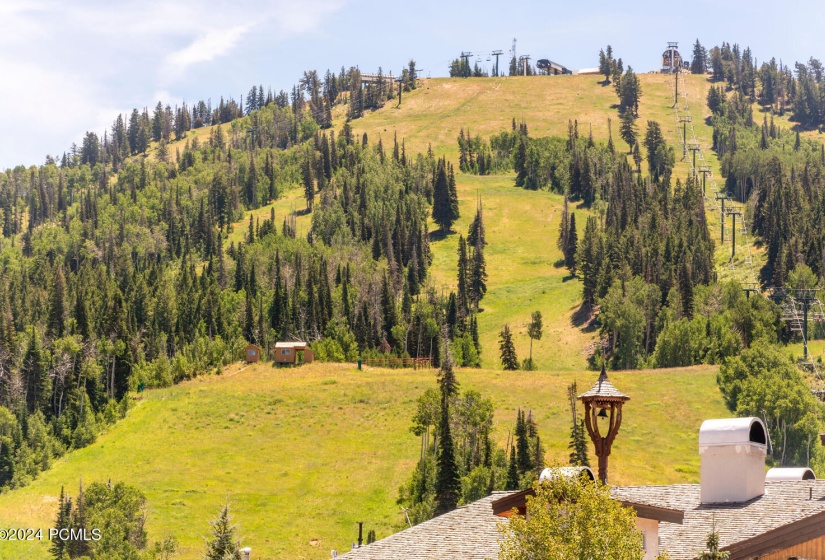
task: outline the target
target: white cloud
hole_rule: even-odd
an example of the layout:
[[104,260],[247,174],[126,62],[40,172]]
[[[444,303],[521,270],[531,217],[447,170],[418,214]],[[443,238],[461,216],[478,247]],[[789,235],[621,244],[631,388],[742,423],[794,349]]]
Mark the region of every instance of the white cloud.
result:
[[[91,86],[75,79],[71,74],[44,69],[36,65],[19,62],[0,57],[0,68],[14,78],[0,80],[0,106],[7,107],[0,115],[0,126],[11,133],[0,135],[0,168],[21,163],[27,164],[41,163],[47,153],[56,154],[66,150],[73,141],[79,141],[83,133],[88,130],[100,133],[109,126],[116,112],[104,99],[97,99]],[[6,105],[2,100],[13,100],[14,105]],[[61,103],[54,103],[58,96]]]
[[[194,68],[234,53],[246,42],[265,43],[269,46],[261,60],[277,56],[277,49],[283,50],[288,40],[317,30],[331,14],[342,8],[347,0],[203,0],[197,3],[186,0],[78,0],[70,3],[53,0],[0,0],[0,130],[13,131],[0,136],[0,169],[17,164],[41,163],[46,153],[62,152],[73,142],[79,142],[87,129],[101,133],[120,112],[131,111],[131,107],[154,106],[158,97],[173,104],[187,93],[207,97],[226,92],[224,84],[215,82],[227,77],[223,64],[200,74]],[[260,81],[261,62],[245,70],[256,73],[248,82]]]
[[186,47],[167,56],[165,63],[171,72],[183,72],[190,66],[197,63],[210,61],[230,51],[249,30],[252,26],[246,25],[240,25],[225,29],[211,29],[200,35]]

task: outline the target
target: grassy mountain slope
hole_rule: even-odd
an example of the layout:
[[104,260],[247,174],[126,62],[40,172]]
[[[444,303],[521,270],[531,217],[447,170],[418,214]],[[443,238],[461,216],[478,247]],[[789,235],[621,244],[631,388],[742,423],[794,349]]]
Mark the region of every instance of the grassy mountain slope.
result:
[[[434,371],[357,370],[350,366],[316,364],[298,369],[273,369],[266,365],[229,369],[224,376],[200,378],[171,388],[144,392],[126,418],[91,446],[68,455],[29,486],[0,496],[0,527],[52,527],[60,486],[75,496],[78,482],[124,480],[147,494],[150,541],[174,533],[181,545],[181,559],[200,559],[210,522],[228,498],[246,545],[253,547],[255,558],[329,558],[329,549],[348,550],[360,520],[382,537],[397,529],[402,518],[395,502],[398,486],[405,480],[418,456],[418,439],[408,431],[417,396],[435,384]],[[715,383],[715,367],[617,373],[610,378],[631,397],[611,459],[612,483],[669,483],[698,479],[697,433],[702,419],[726,414]],[[594,372],[505,372],[493,370],[463,370],[457,375],[463,389],[475,389],[493,398],[496,406],[496,439],[503,443],[512,428],[518,406],[533,408],[549,460],[565,461],[569,427],[566,385],[576,379],[582,392],[595,380]],[[47,543],[0,542],[0,558],[47,558]]]
[[[363,520],[381,537],[398,528],[402,517],[395,504],[397,490],[418,458],[418,441],[408,430],[416,396],[434,384],[434,372],[356,371],[352,367],[318,364],[297,370],[273,370],[263,364],[165,389],[141,394],[134,410],[92,446],[70,454],[28,487],[0,496],[0,527],[51,527],[61,485],[74,495],[79,481],[123,480],[139,487],[148,496],[150,541],[173,533],[181,542],[183,559],[199,558],[212,520],[228,498],[255,558],[328,558],[330,549],[346,550],[356,534],[356,521]],[[477,389],[495,400],[498,440],[503,442],[514,422],[517,406],[533,408],[549,458],[564,461],[569,430],[565,388],[575,378],[583,392],[596,376],[586,370],[586,351],[596,334],[582,329],[579,308],[581,283],[555,264],[561,256],[555,246],[562,196],[514,188],[512,175],[481,177],[456,175],[462,216],[453,229],[465,234],[475,209],[476,194],[482,195],[487,231],[488,290],[479,319],[485,369],[459,372],[461,387]],[[435,153],[457,160],[456,138],[461,126],[485,137],[524,117],[533,136],[566,135],[568,119],[578,119],[580,134],[586,134],[591,123],[596,141],[607,139],[607,120],[612,117],[614,141],[621,150],[614,88],[600,85],[596,76],[567,76],[555,78],[458,79],[424,80],[420,89],[405,95],[400,109],[394,103],[351,123],[357,133],[367,132],[374,143],[379,135],[390,151],[394,132],[405,139],[408,156],[431,145]],[[697,479],[696,435],[702,419],[727,414],[715,383],[716,367],[701,367],[670,371],[614,373],[615,384],[632,396],[611,460],[611,480],[616,483],[667,483]],[[545,336],[534,344],[533,355],[542,371],[512,374],[499,371],[497,334],[504,322],[515,328],[518,357],[526,357],[529,344],[525,324],[534,309],[544,313]],[[641,129],[647,119],[659,120],[670,143],[678,141],[669,80],[662,75],[642,75]],[[432,242],[434,282],[448,291],[454,283],[458,234]],[[697,134],[704,147],[710,147],[711,129],[704,123],[706,79],[688,75],[687,80]],[[302,188],[294,188],[275,204],[253,211],[253,217],[268,218],[273,207],[279,224],[288,212],[304,208]],[[47,543],[0,543],[0,558],[47,557]],[[243,239],[249,215],[235,225],[232,240]],[[300,215],[297,222],[300,235],[309,231],[311,215]],[[680,162],[676,175],[684,177],[687,167]]]
[[[544,338],[534,344],[534,357],[540,367],[554,369],[577,369],[583,367],[595,334],[582,330],[584,318],[579,313],[581,283],[561,267],[553,266],[562,256],[555,246],[563,198],[558,194],[515,189],[513,176],[473,176],[458,174],[456,178],[462,216],[453,229],[465,234],[475,211],[476,194],[482,197],[490,245],[485,254],[488,263],[489,287],[479,319],[485,367],[498,363],[498,333],[505,322],[516,328],[519,357],[524,357],[530,348],[525,326],[532,311],[542,310],[546,327]],[[618,134],[617,98],[612,85],[602,85],[600,76],[563,76],[474,79],[426,79],[420,88],[404,96],[400,108],[394,103],[351,123],[358,133],[366,132],[373,142],[380,135],[387,150],[391,148],[394,135],[404,138],[408,155],[431,147],[436,154],[444,153],[457,162],[457,138],[461,128],[486,137],[511,127],[513,118],[526,120],[531,136],[567,136],[569,120],[577,120],[580,135],[592,131],[595,141],[607,141],[609,118],[612,122],[613,137],[617,150],[628,149]],[[643,137],[647,119],[660,122],[667,141],[678,149],[675,176],[684,179],[690,167],[682,158],[680,143],[682,129],[677,126],[673,110],[673,78],[659,74],[644,74],[640,76],[643,94],[639,111],[639,134]],[[707,160],[717,177],[721,176],[716,158],[711,151],[712,129],[705,120],[710,114],[705,101],[710,84],[704,76],[683,76],[687,88],[689,112]],[[434,257],[433,276],[438,284],[454,287],[458,234],[432,244]],[[718,264],[726,263],[730,248],[718,247]],[[583,228],[585,210],[579,207],[578,224]],[[718,223],[718,216],[708,215],[711,229]],[[721,276],[726,277],[729,269],[719,266]]]
[[[494,367],[498,362],[498,332],[506,322],[517,332],[516,343],[519,356],[525,358],[530,349],[525,327],[533,311],[540,310],[544,316],[545,336],[534,344],[533,353],[539,367],[551,369],[583,369],[596,334],[586,329],[586,314],[579,312],[581,282],[555,263],[562,257],[555,245],[563,199],[559,194],[515,189],[513,175],[475,176],[460,174],[456,176],[461,216],[454,226],[455,235],[431,243],[434,260],[432,274],[436,285],[447,291],[454,288],[459,233],[465,234],[475,211],[477,194],[483,199],[489,245],[486,252],[489,280],[479,324],[485,367]],[[618,134],[617,98],[612,85],[603,85],[600,76],[562,76],[554,77],[515,77],[476,79],[423,79],[419,88],[403,95],[401,107],[394,102],[351,123],[357,134],[367,133],[373,143],[380,137],[389,153],[395,134],[400,142],[404,139],[408,157],[432,147],[436,155],[446,154],[457,166],[457,138],[461,127],[485,138],[511,127],[513,118],[526,120],[531,136],[567,136],[568,120],[577,120],[580,134],[586,134],[591,130],[596,141],[607,141],[609,118],[617,151],[628,148]],[[667,141],[675,147],[678,158],[674,176],[684,180],[690,168],[681,153],[681,127],[677,125],[673,109],[673,78],[659,74],[641,74],[642,95],[637,124],[642,139],[647,120],[660,122]],[[685,75],[681,84],[680,114],[684,114],[685,100],[707,162],[721,185],[720,167],[712,151],[712,129],[705,121],[710,114],[705,102],[710,83],[705,76]],[[742,235],[737,235],[737,272],[730,270],[730,230],[725,245],[717,244],[717,266],[721,278],[735,277],[744,280],[742,263],[750,250],[757,271],[765,259],[749,235],[749,247],[742,246]],[[291,210],[301,211],[305,206],[302,188],[295,188],[271,205],[252,211],[254,218],[267,219],[273,207],[278,225]],[[305,235],[311,224],[311,215],[298,213],[297,226],[299,235]],[[248,214],[236,226],[231,238],[235,242],[242,240],[248,224]],[[719,242],[719,216],[709,211],[708,222],[715,239]],[[343,126],[345,107],[338,109],[334,124],[337,132]],[[577,209],[581,236],[587,209]],[[208,129],[197,130],[201,142],[208,138]]]

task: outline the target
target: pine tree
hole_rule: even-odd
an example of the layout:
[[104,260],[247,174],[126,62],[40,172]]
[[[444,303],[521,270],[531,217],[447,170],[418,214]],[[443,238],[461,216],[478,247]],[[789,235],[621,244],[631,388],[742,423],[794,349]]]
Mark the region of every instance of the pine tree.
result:
[[26,409],[31,413],[39,409],[45,412],[48,410],[51,393],[51,381],[42,345],[34,327],[30,327],[27,347],[25,351],[20,369],[21,379],[24,385]]
[[478,356],[481,356],[481,351],[482,351],[479,339],[478,323],[476,314],[472,314],[470,321],[470,333]]
[[516,181],[516,186],[524,187],[527,179],[527,167],[526,163],[527,155],[527,150],[526,145],[528,140],[524,136],[519,136],[514,157],[514,170],[517,174]]
[[568,447],[570,450],[569,461],[572,466],[589,466],[589,461],[587,451],[587,443],[585,439],[585,433],[584,420],[579,420],[577,412],[577,400],[576,398],[577,388],[575,380],[568,388],[568,398],[570,406],[571,416],[571,430],[570,441]]
[[620,99],[620,109],[623,113],[629,111],[637,118],[639,105],[642,92],[639,78],[633,71],[631,67],[628,66],[627,70],[620,80],[615,80],[614,86]]
[[467,241],[470,247],[476,247],[476,245],[480,243],[482,247],[486,247],[487,245],[485,230],[483,219],[481,200],[479,196],[477,204],[477,211],[469,229]]
[[394,348],[403,341],[395,341],[392,335],[392,330],[397,324],[396,302],[395,295],[393,291],[387,274],[385,273],[383,279],[381,301],[384,336],[393,348]]
[[599,235],[597,222],[595,216],[589,216],[587,220],[583,239],[577,250],[576,257],[577,267],[582,276],[583,284],[583,298],[585,302],[591,305],[594,303],[598,284],[599,265],[596,254],[599,244]]
[[499,340],[500,352],[500,358],[505,370],[518,370],[520,366],[518,360],[513,341],[511,332],[508,324],[505,324],[500,332]]
[[612,137],[612,119],[608,118],[608,127],[609,135],[607,147],[609,152],[613,155],[615,153],[615,149]]
[[49,337],[55,339],[64,336],[66,312],[65,294],[66,286],[62,267],[58,267],[51,295],[50,303],[48,329],[47,333]]
[[457,310],[460,317],[464,317],[470,307],[470,302],[468,280],[468,273],[470,269],[468,261],[466,241],[463,236],[459,236],[459,241],[457,271],[457,295],[456,300]]
[[637,141],[637,130],[635,122],[636,118],[632,110],[626,109],[621,116],[620,135],[624,141],[629,145],[629,153],[633,153],[631,152]]
[[88,314],[83,289],[78,288],[75,301],[74,315],[77,333],[81,335],[84,339],[88,339],[90,336],[90,328]]
[[681,304],[682,315],[689,319],[693,319],[693,283],[687,263],[687,259],[684,259],[681,265],[679,275],[679,288]]
[[706,544],[707,550],[700,555],[699,556],[699,560],[728,560],[730,557],[730,552],[726,551],[719,551],[719,535],[715,530],[715,525],[712,532],[708,534]]
[[570,218],[568,194],[565,192],[562,213],[560,218],[559,233],[557,240],[556,245],[562,253],[566,262],[566,257],[569,241]]
[[542,315],[540,311],[534,311],[531,316],[531,321],[528,326],[528,335],[530,339],[530,353],[529,362],[532,370],[534,369],[534,365],[532,357],[532,350],[533,340],[541,340],[543,333],[543,328]]
[[257,180],[257,172],[256,170],[254,156],[250,154],[250,166],[247,172],[245,191],[247,208],[253,209],[258,207]]
[[219,516],[215,521],[211,522],[212,528],[212,539],[208,541],[205,556],[205,560],[241,560],[238,541],[235,536],[236,526],[231,523],[228,503],[223,507]]
[[565,265],[574,276],[576,273],[576,254],[578,246],[578,237],[575,217],[575,213],[571,213],[570,218],[569,230],[567,244],[564,250],[564,257]]
[[453,369],[453,360],[446,334],[442,333],[443,358],[439,375],[439,381],[441,400],[441,417],[439,431],[436,486],[435,485],[436,514],[439,515],[455,509],[461,492],[461,484],[451,431],[449,409],[451,400],[458,392],[458,385]]
[[516,443],[516,461],[520,478],[533,469],[532,459],[530,455],[528,432],[524,411],[519,410],[518,413],[515,431]]
[[448,298],[445,321],[445,325],[448,330],[448,335],[451,340],[456,335],[456,329],[458,322],[458,306],[455,292],[451,292]]
[[508,463],[507,479],[506,480],[505,490],[518,490],[520,481],[518,471],[515,446],[511,445],[510,455]]
[[14,441],[9,436],[0,436],[0,486],[9,487],[14,477],[16,462]]
[[443,158],[438,161],[433,188],[433,197],[432,216],[434,220],[445,234],[449,232],[454,222],[458,217],[454,211],[453,206],[453,201],[454,189],[451,189],[449,180],[446,160]]
[[472,255],[472,261],[468,289],[469,303],[478,311],[480,302],[486,293],[487,289],[486,283],[488,276],[486,270],[486,263],[483,252],[483,245],[481,242],[481,238],[477,238],[475,248]]
[[236,258],[236,262],[234,280],[234,290],[239,291],[245,288],[247,279],[245,269],[244,251],[243,244],[239,242],[235,252]]
[[308,154],[305,158],[302,177],[304,188],[305,198],[307,202],[307,209],[311,211],[313,206],[315,195],[315,189],[310,158]]
[[256,343],[255,328],[255,319],[253,311],[251,294],[247,293],[245,302],[244,325],[244,338],[250,343]]
[[449,204],[452,222],[455,222],[460,217],[459,206],[455,176],[452,164],[448,162],[447,165],[448,182]]
[[253,218],[253,214],[251,212],[249,215],[249,220],[246,239],[246,244],[250,244],[254,243],[255,239],[255,230]]
[[544,469],[545,461],[545,451],[541,443],[540,437],[537,434],[534,439],[535,443],[533,447],[534,451],[533,452],[532,463],[535,470],[539,472]]
[[[88,525],[85,496],[83,486],[81,481],[79,485],[79,489],[76,501],[70,513],[70,529],[80,534],[85,534],[92,529]],[[73,539],[68,541],[67,547],[70,558],[80,558],[88,555],[90,550],[90,541],[83,539]]]
[[690,68],[692,74],[705,74],[707,70],[707,51],[701,44],[697,38],[693,48],[693,55]]
[[71,519],[71,500],[66,496],[63,486],[61,490],[58,505],[58,510],[54,527],[54,536],[52,539],[52,544],[49,550],[56,560],[62,560],[67,553],[68,545],[68,539],[61,538],[61,532],[70,528]]

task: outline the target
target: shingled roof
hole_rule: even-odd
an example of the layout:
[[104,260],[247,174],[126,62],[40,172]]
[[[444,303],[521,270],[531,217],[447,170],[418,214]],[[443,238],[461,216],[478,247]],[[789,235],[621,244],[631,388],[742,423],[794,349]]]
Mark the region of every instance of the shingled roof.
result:
[[604,363],[600,375],[597,381],[590,390],[578,396],[577,399],[593,399],[594,397],[598,400],[618,400],[625,401],[630,399],[630,397],[622,393],[609,381]]
[[[611,496],[644,512],[643,505],[662,511],[683,510],[682,524],[661,522],[659,528],[661,549],[668,552],[672,560],[694,560],[704,551],[708,533],[715,529],[720,535],[720,549],[731,551],[731,560],[751,558],[793,546],[825,534],[825,480],[766,482],[764,495],[743,503],[719,504],[701,504],[699,484],[681,484],[664,486],[612,487]],[[348,553],[340,557],[347,560],[480,560],[498,557],[500,535],[496,526],[504,520],[493,513],[492,503],[524,492],[494,492],[492,495]]]
[[743,503],[717,504],[700,504],[700,484],[683,484],[664,486],[615,487],[611,489],[612,496],[620,500],[646,504],[656,507],[667,507],[684,511],[683,523],[679,525],[670,523],[660,523],[659,533],[662,550],[667,551],[673,560],[692,560],[705,550],[707,535],[715,528],[720,538],[720,549],[731,551],[731,560],[755,557],[793,546],[825,534],[825,480],[765,482],[765,494]]
[[419,524],[366,546],[351,551],[339,558],[350,560],[482,560],[499,557],[499,534],[496,526],[504,520],[493,514],[491,503],[514,492],[494,492],[492,495],[425,522]]

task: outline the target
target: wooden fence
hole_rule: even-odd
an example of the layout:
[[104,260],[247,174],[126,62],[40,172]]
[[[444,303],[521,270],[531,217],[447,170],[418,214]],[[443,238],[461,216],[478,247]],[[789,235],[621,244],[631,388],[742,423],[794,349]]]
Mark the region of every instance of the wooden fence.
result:
[[372,367],[395,368],[429,369],[433,367],[431,358],[407,358],[385,357],[377,358],[366,358],[361,361],[363,365]]

